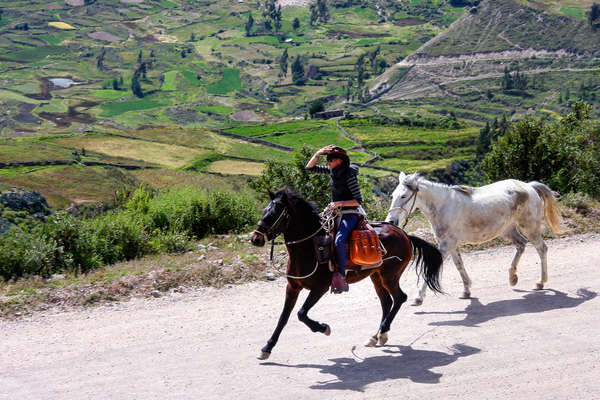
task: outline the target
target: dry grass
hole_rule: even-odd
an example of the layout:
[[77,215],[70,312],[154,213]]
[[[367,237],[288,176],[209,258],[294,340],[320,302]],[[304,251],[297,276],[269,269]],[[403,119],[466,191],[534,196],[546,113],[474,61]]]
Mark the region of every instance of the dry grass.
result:
[[220,160],[212,163],[205,169],[210,172],[214,172],[231,175],[241,175],[260,176],[262,173],[264,168],[264,164],[260,163],[256,163],[244,161],[230,160]]
[[88,136],[89,137],[57,139],[55,143],[77,149],[82,148],[116,157],[120,157],[143,161],[164,166],[177,168],[182,167],[197,158],[208,153],[208,151],[181,146],[116,137]]
[[76,29],[76,28],[69,24],[64,22],[54,21],[53,22],[49,22],[48,25],[55,28],[65,30],[72,30]]

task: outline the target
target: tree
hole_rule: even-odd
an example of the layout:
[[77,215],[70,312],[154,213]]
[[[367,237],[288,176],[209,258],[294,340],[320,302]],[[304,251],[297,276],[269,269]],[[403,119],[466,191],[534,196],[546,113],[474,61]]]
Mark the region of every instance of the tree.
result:
[[141,49],[138,54],[137,61],[138,64],[141,64],[143,60],[143,56],[142,51]]
[[136,69],[133,75],[131,83],[131,88],[132,92],[135,96],[139,98],[143,98],[144,94],[142,90],[140,85],[139,80],[141,73],[139,68],[137,69]]
[[193,42],[195,41],[195,34],[193,33],[191,33],[190,38],[191,39],[188,41]]
[[2,19],[3,11],[1,7],[0,10],[0,21]]
[[586,14],[588,14],[588,21],[591,27],[594,31],[597,31],[600,27],[600,4],[596,3],[594,3],[591,7],[590,11]]
[[303,85],[306,81],[306,79],[304,75],[304,68],[301,57],[300,55],[297,55],[291,67],[292,77],[292,79],[295,85]]
[[284,77],[287,76],[288,64],[288,54],[287,47],[279,60],[280,68],[281,72]]
[[572,107],[572,111],[563,116],[560,121],[548,122],[529,118],[510,126],[504,135],[500,136],[482,162],[483,168],[490,179],[497,180],[512,178],[527,181],[536,180],[541,181],[564,193],[579,191],[584,192],[596,197],[600,196],[600,128],[599,122],[590,120],[590,106],[582,102],[575,102]]
[[292,26],[295,31],[300,27],[300,22],[298,18],[296,18],[298,17],[294,18]]
[[248,15],[248,19],[245,25],[246,36],[248,37],[251,36],[251,31],[254,24],[254,20],[251,12],[249,12]]
[[318,13],[319,17],[319,22],[323,23],[327,23],[330,17],[329,11],[327,5],[326,0],[317,0]]
[[97,58],[97,66],[98,70],[103,71],[105,68],[103,64],[104,59],[105,57],[106,51],[104,47],[102,47],[99,54]]
[[309,7],[310,13],[310,25],[312,26],[316,23],[319,18],[318,8],[316,4],[315,3],[311,3]]
[[119,84],[119,80],[116,78],[115,77],[112,81],[112,84],[113,90],[120,90]]
[[311,117],[312,119],[316,113],[326,110],[325,109],[323,102],[320,100],[315,100],[311,105],[309,109],[309,113]]

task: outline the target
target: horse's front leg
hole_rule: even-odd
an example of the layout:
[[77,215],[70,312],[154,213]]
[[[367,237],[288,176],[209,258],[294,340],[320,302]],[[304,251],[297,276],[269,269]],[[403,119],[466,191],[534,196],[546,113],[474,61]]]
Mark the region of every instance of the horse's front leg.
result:
[[327,291],[329,287],[328,285],[312,288],[307,298],[301,308],[298,312],[298,319],[304,323],[314,332],[320,332],[328,336],[330,335],[331,330],[329,326],[324,323],[320,323],[308,317],[308,312],[319,300]]
[[463,282],[464,288],[463,295],[459,298],[465,299],[469,299],[471,295],[470,289],[472,283],[467,273],[462,260],[460,253],[456,247],[452,252],[451,255],[454,263],[461,276]]
[[268,340],[266,345],[261,349],[261,353],[258,359],[263,360],[268,359],[273,348],[276,344],[282,331],[288,320],[292,310],[297,300],[299,292],[301,291],[301,287],[295,287],[288,283],[286,289],[286,296],[284,306],[277,325],[270,339]]

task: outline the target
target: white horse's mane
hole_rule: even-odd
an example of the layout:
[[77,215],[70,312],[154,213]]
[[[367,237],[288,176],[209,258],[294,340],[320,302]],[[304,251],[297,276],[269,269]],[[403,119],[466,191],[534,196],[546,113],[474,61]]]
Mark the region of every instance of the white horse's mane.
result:
[[407,176],[404,182],[409,188],[414,189],[419,181],[424,181],[428,184],[435,186],[446,188],[456,191],[464,195],[469,197],[473,195],[475,188],[470,186],[464,185],[448,185],[443,183],[430,181],[423,177],[417,173],[412,174]]

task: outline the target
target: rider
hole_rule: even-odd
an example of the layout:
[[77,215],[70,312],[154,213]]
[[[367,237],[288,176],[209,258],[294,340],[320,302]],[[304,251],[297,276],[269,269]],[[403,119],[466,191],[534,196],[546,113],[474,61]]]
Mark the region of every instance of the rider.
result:
[[[341,208],[341,218],[334,242],[336,260],[339,271],[334,273],[332,281],[332,291],[338,294],[349,289],[345,278],[346,266],[346,241],[364,213],[361,205],[363,201],[357,178],[359,167],[355,164],[351,164],[346,151],[340,147],[333,145],[329,145],[317,151],[306,165],[306,169],[312,172],[330,175],[330,184],[332,192],[332,201],[329,205],[330,208]],[[317,165],[318,158],[325,154],[328,166]]]

